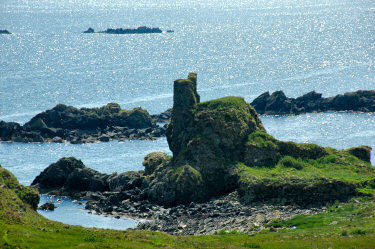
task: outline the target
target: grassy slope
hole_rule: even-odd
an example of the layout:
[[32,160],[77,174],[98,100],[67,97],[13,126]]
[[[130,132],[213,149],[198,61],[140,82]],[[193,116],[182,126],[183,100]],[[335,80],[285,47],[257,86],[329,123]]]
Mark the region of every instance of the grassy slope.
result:
[[[375,200],[367,198],[358,199],[359,203],[354,201],[346,204],[336,204],[330,207],[326,213],[309,216],[299,216],[287,221],[274,221],[270,226],[279,227],[276,233],[266,230],[253,236],[233,232],[228,234],[208,236],[171,236],[163,233],[144,231],[121,231],[98,229],[88,229],[77,226],[72,226],[47,220],[38,214],[28,205],[21,201],[15,192],[13,184],[12,188],[1,186],[0,191],[0,248],[7,248],[128,248],[330,248],[373,248],[375,244]],[[289,229],[295,225],[298,229]],[[1,173],[6,170],[0,168]]]

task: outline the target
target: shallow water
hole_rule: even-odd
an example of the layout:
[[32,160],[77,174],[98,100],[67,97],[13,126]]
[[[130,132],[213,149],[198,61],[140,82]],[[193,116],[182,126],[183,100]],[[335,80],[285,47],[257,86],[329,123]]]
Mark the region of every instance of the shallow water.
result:
[[142,163],[145,156],[150,153],[155,151],[159,151],[171,154],[165,138],[152,141],[150,140],[134,140],[121,142],[113,141],[106,143],[73,144],[67,143],[44,143],[40,144],[36,143],[0,143],[0,161],[3,166],[11,171],[18,179],[23,184],[30,185],[34,178],[49,165],[55,162],[62,157],[69,157],[73,156],[81,160],[86,166],[101,172],[109,174],[115,172],[120,173],[128,171],[143,169]]
[[118,219],[113,217],[107,217],[100,215],[89,214],[87,210],[84,209],[84,202],[80,205],[76,200],[72,201],[69,197],[60,197],[44,195],[41,195],[40,205],[49,202],[54,203],[57,208],[53,211],[38,210],[38,212],[49,219],[61,222],[72,225],[79,225],[85,227],[109,228],[111,229],[124,230],[130,228],[134,228],[138,222],[132,219],[128,219],[122,218]]

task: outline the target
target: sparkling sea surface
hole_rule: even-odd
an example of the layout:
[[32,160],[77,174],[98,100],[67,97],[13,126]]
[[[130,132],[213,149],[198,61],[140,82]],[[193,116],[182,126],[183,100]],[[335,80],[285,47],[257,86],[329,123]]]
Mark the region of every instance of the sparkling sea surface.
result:
[[[8,29],[13,35],[0,35],[0,120],[24,123],[36,114],[61,103],[78,107],[98,107],[110,102],[116,102],[128,109],[140,106],[152,113],[159,113],[172,106],[172,82],[178,78],[185,78],[190,71],[198,72],[198,88],[202,101],[230,95],[242,96],[249,102],[265,91],[283,90],[287,96],[296,97],[313,90],[323,93],[324,97],[362,89],[375,89],[375,1],[369,0],[272,0],[268,1],[242,0],[182,0],[177,2],[168,0],[143,0],[139,1],[117,0],[100,1],[56,0],[2,0],[0,4],[0,29]],[[156,141],[134,141],[101,143],[77,145],[67,144],[40,144],[0,143],[0,164],[14,173],[21,183],[28,185],[43,169],[63,156],[74,156],[82,160],[86,166],[108,173],[142,169],[143,157],[154,150],[170,153],[165,137]],[[375,114],[355,113],[320,113],[295,116],[260,116],[268,132],[279,139],[300,142],[309,142],[340,149],[361,145],[375,146]],[[120,229],[134,227],[136,221],[88,214],[80,205],[68,199],[63,198],[55,212],[41,212],[45,217],[71,224]],[[110,28],[135,28],[139,26],[159,27],[163,30],[172,29],[174,33],[131,35],[82,34],[89,26],[98,31]],[[41,204],[52,197],[42,196]],[[63,212],[70,212],[72,216],[64,217]]]

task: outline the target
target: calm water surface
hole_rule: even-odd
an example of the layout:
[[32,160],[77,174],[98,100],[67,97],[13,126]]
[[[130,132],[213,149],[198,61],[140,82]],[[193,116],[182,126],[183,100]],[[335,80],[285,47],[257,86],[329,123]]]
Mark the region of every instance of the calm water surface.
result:
[[[75,0],[2,0],[0,4],[0,29],[8,29],[13,35],[0,35],[0,120],[13,121],[24,123],[36,114],[60,103],[81,107],[96,107],[111,102],[118,102],[123,108],[144,107],[152,113],[162,112],[172,106],[172,84],[175,79],[185,77],[190,70],[198,73],[198,89],[203,101],[229,95],[243,96],[249,102],[265,91],[283,90],[288,96],[295,97],[312,90],[320,91],[325,97],[360,89],[375,89],[375,2],[371,0],[277,0],[264,1],[246,0],[222,1],[184,0],[180,1],[158,0],[143,0],[139,1],[115,0],[102,1],[96,0],[81,1]],[[74,156],[82,160],[87,166],[106,173],[139,170],[144,156],[153,151],[170,152],[165,138],[155,141],[139,141],[100,143],[79,145],[63,144],[36,144],[0,143],[0,163],[15,174],[21,183],[28,185],[43,169],[63,156]],[[364,144],[375,147],[375,114],[325,113],[277,117],[263,116],[262,120],[269,133],[280,139],[301,142],[311,142],[340,149]],[[89,215],[76,204],[64,199],[57,211],[44,213],[47,217],[72,224],[80,217],[81,224],[88,226],[101,226],[98,224],[113,224],[111,218]],[[135,35],[82,34],[89,26],[99,31],[107,28],[128,27],[134,28],[142,25],[172,29],[174,33]],[[102,227],[124,228],[134,226],[135,222],[130,220],[120,225],[103,225]],[[78,215],[71,218],[58,214],[65,210]],[[42,196],[42,201],[49,197]]]
[[[98,0],[81,1],[75,0],[2,0],[0,4],[0,28],[10,30],[14,35],[0,35],[0,120],[24,122],[37,113],[61,103],[82,107],[98,106],[117,101],[123,108],[143,107],[154,113],[163,111],[172,106],[172,81],[178,78],[185,77],[189,71],[197,71],[199,79],[198,89],[204,100],[230,95],[240,95],[250,101],[265,91],[284,90],[287,95],[295,97],[312,90],[320,91],[326,96],[362,89],[375,89],[375,0],[272,0],[268,1],[242,0],[211,0],[183,0],[178,2],[166,0],[143,0],[139,1],[117,0],[102,1]],[[81,34],[89,27],[100,30],[110,27],[136,27],[142,25],[159,27],[164,30],[173,29],[175,33],[129,35]]]

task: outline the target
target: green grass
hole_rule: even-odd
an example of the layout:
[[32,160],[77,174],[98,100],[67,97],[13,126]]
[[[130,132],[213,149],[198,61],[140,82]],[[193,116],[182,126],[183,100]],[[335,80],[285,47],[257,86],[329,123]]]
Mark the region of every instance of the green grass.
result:
[[[327,212],[315,215],[301,215],[284,222],[273,222],[268,226],[277,228],[276,232],[271,232],[267,229],[252,236],[231,232],[223,231],[217,235],[201,236],[173,236],[158,232],[142,231],[121,231],[98,229],[90,229],[66,225],[56,222],[49,221],[29,210],[27,219],[21,224],[7,224],[2,221],[0,223],[0,247],[18,248],[373,248],[375,240],[375,221],[374,217],[375,205],[374,200],[359,199],[359,203],[352,202],[329,208]],[[296,229],[290,228],[296,225]]]
[[364,162],[353,156],[349,155],[338,154],[332,154],[315,160],[311,159],[307,160],[299,158],[295,158],[288,156],[282,157],[274,167],[263,166],[257,167],[248,167],[242,164],[238,164],[238,167],[242,181],[253,181],[262,182],[266,181],[287,182],[294,178],[300,180],[311,182],[317,181],[320,179],[339,180],[355,184],[371,184],[373,179],[375,178],[375,168],[368,163]]
[[229,97],[225,97],[200,103],[196,105],[196,108],[200,110],[201,109],[209,109],[228,108],[239,108],[247,107],[251,106],[247,103],[245,101],[243,98],[239,97],[227,96]]
[[[0,167],[0,248],[372,248],[375,243],[375,200],[371,197],[364,197],[353,199],[347,203],[337,202],[328,207],[326,212],[313,215],[300,215],[284,221],[278,220],[270,222],[264,231],[253,234],[242,234],[235,230],[231,231],[221,231],[217,235],[197,236],[173,236],[160,232],[124,230],[120,231],[104,229],[90,229],[77,226],[66,225],[61,223],[48,220],[40,215],[21,199],[15,191],[23,188],[12,174]],[[356,159],[351,158],[347,159],[330,157],[320,159],[323,161],[341,163]],[[363,176],[351,175],[352,181],[361,181],[369,176]],[[294,173],[303,172],[314,166],[309,166],[299,170],[288,168],[289,171]],[[266,170],[253,169],[253,173],[258,173],[258,176],[266,176]],[[266,168],[268,171],[277,170],[278,165],[275,169]],[[363,170],[367,169],[368,165],[364,165]],[[345,178],[350,178],[345,173]],[[291,229],[294,225],[297,229]],[[325,169],[322,165],[321,170]]]

